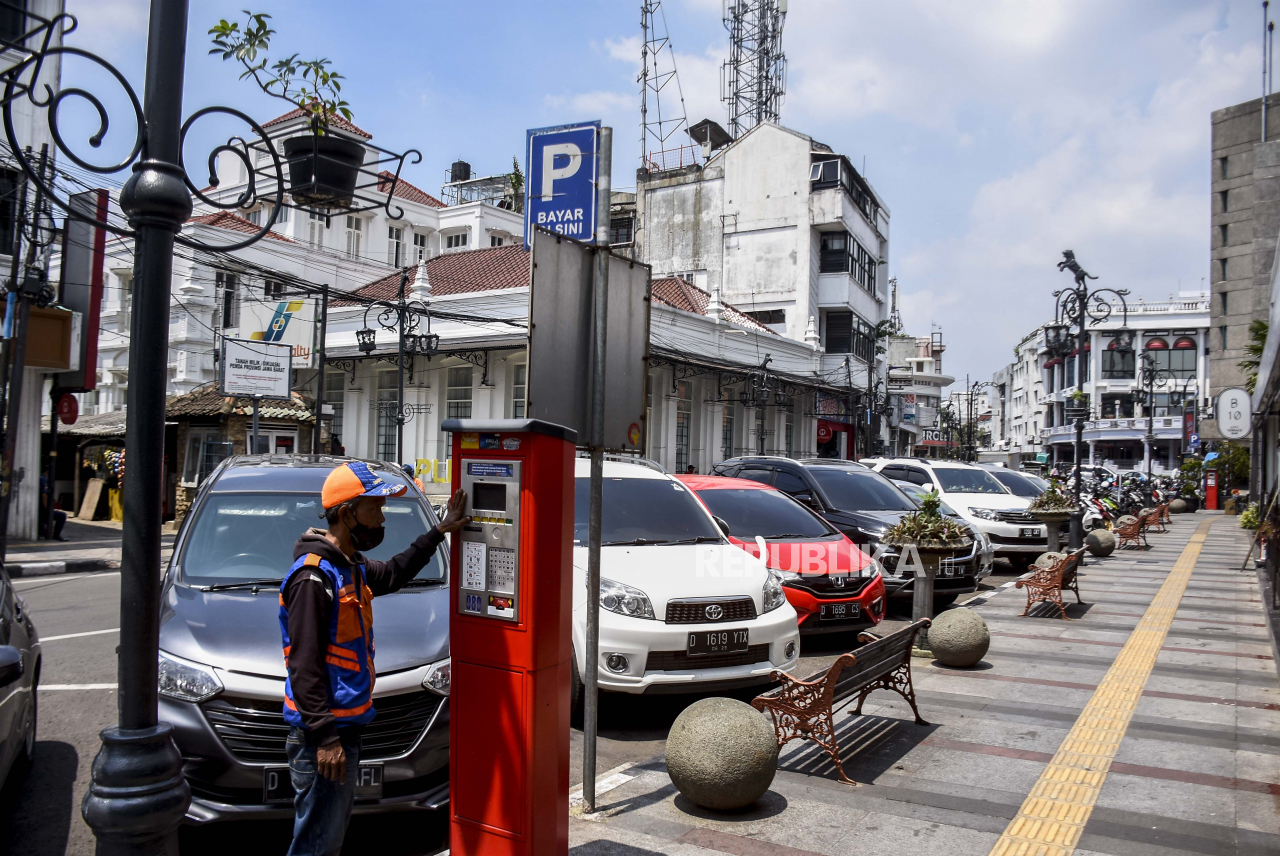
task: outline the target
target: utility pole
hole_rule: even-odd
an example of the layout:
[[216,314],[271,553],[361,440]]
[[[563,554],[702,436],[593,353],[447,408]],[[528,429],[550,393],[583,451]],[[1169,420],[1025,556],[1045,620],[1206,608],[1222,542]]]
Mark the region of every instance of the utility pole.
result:
[[325,392],[325,344],[327,332],[327,319],[329,288],[326,283],[322,288],[322,293],[319,301],[320,309],[319,321],[315,328],[318,332],[317,342],[312,351],[316,354],[318,370],[317,379],[317,392],[315,404],[315,422],[313,438],[313,454],[318,455],[322,453],[320,446],[322,437],[321,424]]

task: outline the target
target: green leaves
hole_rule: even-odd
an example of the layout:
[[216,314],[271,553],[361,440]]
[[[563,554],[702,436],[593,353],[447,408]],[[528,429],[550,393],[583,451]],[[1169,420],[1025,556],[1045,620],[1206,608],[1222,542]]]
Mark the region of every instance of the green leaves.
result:
[[968,531],[961,523],[941,513],[941,499],[935,489],[920,499],[920,510],[904,516],[886,531],[884,538],[886,543],[897,545],[913,544],[922,545],[961,546],[970,542]]
[[1034,499],[1028,508],[1029,512],[1047,512],[1070,511],[1075,509],[1074,502],[1061,491],[1060,484],[1056,479],[1050,479],[1048,488],[1039,496]]

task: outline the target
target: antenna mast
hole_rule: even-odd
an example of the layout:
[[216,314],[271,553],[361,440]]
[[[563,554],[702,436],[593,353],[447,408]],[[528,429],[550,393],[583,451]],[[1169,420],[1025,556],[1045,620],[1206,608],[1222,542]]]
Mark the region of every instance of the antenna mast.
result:
[[[642,0],[642,70],[639,80],[641,84],[641,167],[648,172],[695,164],[698,147],[681,141],[676,147],[669,147],[668,142],[673,135],[688,128],[685,106],[661,0]],[[672,81],[675,85],[680,108],[664,118],[661,101],[661,92]],[[656,118],[650,118],[651,110]]]
[[729,107],[729,134],[735,139],[762,121],[778,122],[785,89],[786,59],[780,42],[786,13],[787,0],[722,0],[722,20],[730,35],[730,55],[721,68],[721,98]]
[[890,277],[889,282],[891,294],[891,309],[889,318],[890,324],[890,328],[894,334],[901,334],[904,327],[898,305],[898,285],[896,277]]

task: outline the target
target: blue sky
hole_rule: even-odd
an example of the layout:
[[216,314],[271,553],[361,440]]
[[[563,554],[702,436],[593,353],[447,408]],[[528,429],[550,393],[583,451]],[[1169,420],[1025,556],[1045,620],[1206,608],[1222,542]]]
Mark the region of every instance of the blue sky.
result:
[[[907,331],[925,336],[936,323],[949,345],[944,366],[949,373],[984,378],[1012,358],[1012,345],[1052,311],[1052,291],[1067,281],[1053,266],[1067,247],[1105,284],[1154,300],[1207,287],[1209,236],[1209,111],[1260,95],[1261,3],[1096,0],[953,2],[910,0],[791,0],[782,42],[790,64],[782,122],[826,142],[861,166],[892,212],[890,272],[899,279]],[[406,169],[406,178],[437,194],[450,162],[461,156],[480,174],[507,171],[527,128],[598,117],[615,128],[614,187],[632,187],[639,154],[639,3],[619,0],[535,2],[264,0],[250,8],[273,14],[279,50],[329,58],[348,79],[344,89],[358,123],[389,149],[418,148],[424,162]],[[719,95],[719,66],[728,51],[719,0],[666,0],[664,7],[689,119],[726,119]],[[287,108],[237,80],[236,68],[207,55],[207,30],[220,16],[238,20],[247,1],[194,0],[189,31],[185,112],[221,103],[267,120]],[[83,24],[68,42],[101,52],[142,89],[147,6],[143,0],[66,0]],[[94,78],[68,62],[66,86]]]

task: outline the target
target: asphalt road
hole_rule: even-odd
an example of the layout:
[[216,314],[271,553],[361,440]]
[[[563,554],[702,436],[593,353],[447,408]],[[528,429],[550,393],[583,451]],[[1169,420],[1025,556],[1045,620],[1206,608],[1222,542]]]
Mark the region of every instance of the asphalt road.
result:
[[[116,692],[109,688],[55,689],[115,683],[119,618],[119,572],[14,580],[16,589],[25,600],[43,642],[44,655],[35,766],[24,780],[6,783],[0,808],[0,852],[17,856],[88,856],[94,852],[94,840],[79,811],[99,744],[98,732],[116,720]],[[598,773],[660,754],[671,723],[679,713],[703,695],[631,696],[604,694],[601,701]],[[366,853],[371,840],[385,856],[436,853],[447,844],[447,821],[444,815],[422,814],[353,819],[344,853]],[[287,849],[291,830],[288,822],[251,821],[183,829],[181,842],[183,854],[281,854]],[[804,638],[799,674],[808,674],[828,666],[837,655],[857,646],[852,633]],[[582,743],[581,722],[575,722],[571,745],[571,782],[581,783]],[[883,629],[909,619],[909,605],[893,605]],[[997,565],[997,575],[987,581],[995,586],[1010,579],[1008,566]],[[748,689],[736,695],[746,701],[756,693]]]

